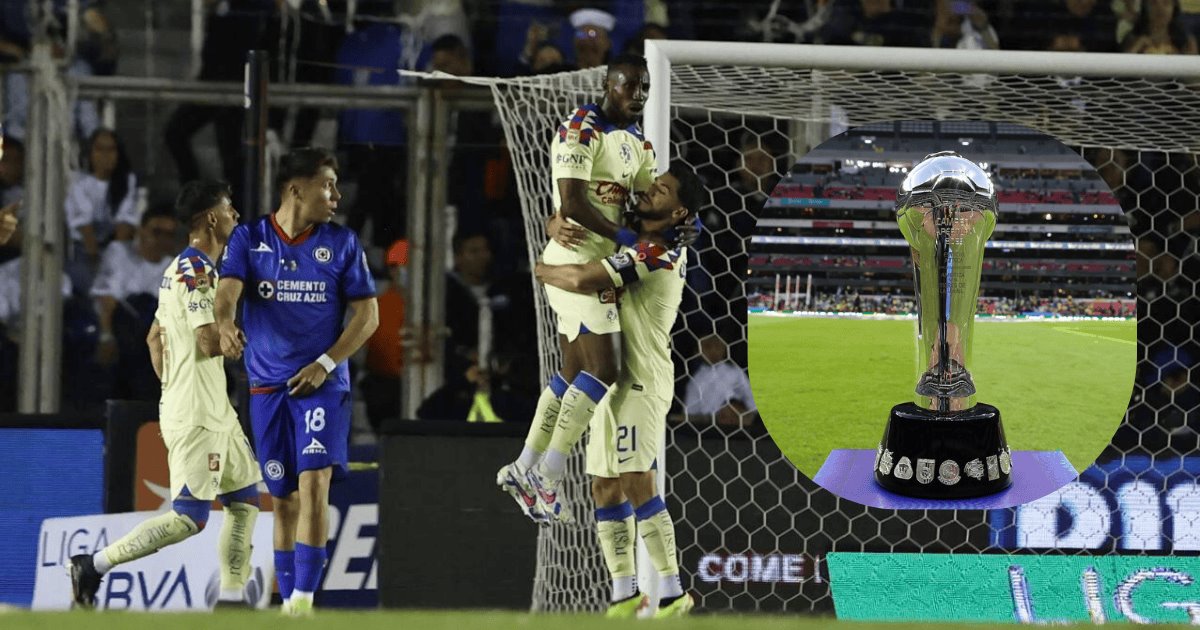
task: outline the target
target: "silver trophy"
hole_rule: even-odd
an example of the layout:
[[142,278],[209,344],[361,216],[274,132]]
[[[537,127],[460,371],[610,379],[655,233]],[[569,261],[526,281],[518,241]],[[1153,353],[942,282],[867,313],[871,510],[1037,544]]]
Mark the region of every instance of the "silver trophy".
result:
[[962,498],[993,493],[1011,484],[1010,466],[985,466],[983,462],[1011,462],[997,408],[976,402],[976,386],[971,372],[974,324],[985,245],[996,224],[997,200],[994,184],[982,168],[952,151],[928,155],[906,176],[897,195],[896,210],[900,230],[911,248],[917,309],[917,378],[915,401],[894,406],[880,449],[885,456],[919,462],[917,476],[900,477],[877,466],[874,474],[881,486],[901,494],[934,498]]

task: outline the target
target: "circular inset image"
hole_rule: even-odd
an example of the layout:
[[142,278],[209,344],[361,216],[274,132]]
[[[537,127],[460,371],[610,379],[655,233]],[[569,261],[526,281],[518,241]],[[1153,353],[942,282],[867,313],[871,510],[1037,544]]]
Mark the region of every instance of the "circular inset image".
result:
[[804,473],[837,495],[863,504],[892,508],[1001,508],[1028,502],[1058,489],[1091,464],[1109,443],[1130,402],[1136,359],[1135,250],[1124,213],[1104,180],[1074,151],[1040,132],[1005,123],[898,121],[856,128],[826,141],[799,161],[774,190],[760,215],[751,243],[747,292],[751,309],[748,342],[750,379],[763,421],[784,455]]

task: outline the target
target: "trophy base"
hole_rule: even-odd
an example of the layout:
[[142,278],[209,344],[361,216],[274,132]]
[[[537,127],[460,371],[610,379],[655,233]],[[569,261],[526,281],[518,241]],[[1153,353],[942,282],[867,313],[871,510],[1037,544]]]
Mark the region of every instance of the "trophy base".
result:
[[993,406],[980,403],[967,410],[952,412],[935,412],[908,402],[893,407],[876,458],[874,472],[876,482],[889,491],[905,496],[935,499],[957,499],[984,496],[1004,490],[1012,483],[1012,459],[1005,439],[999,410]]

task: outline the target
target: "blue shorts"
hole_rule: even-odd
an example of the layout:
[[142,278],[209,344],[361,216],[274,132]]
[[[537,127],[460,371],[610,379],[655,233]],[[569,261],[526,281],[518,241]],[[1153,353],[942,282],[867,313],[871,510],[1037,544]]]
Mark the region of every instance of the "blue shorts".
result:
[[285,497],[297,490],[299,473],[306,470],[317,470],[333,466],[335,479],[344,476],[347,470],[349,432],[351,421],[351,392],[333,389],[334,383],[328,381],[311,395],[300,397],[289,396],[286,385],[275,388],[255,388],[251,390],[250,415],[258,459],[264,480],[272,496]]

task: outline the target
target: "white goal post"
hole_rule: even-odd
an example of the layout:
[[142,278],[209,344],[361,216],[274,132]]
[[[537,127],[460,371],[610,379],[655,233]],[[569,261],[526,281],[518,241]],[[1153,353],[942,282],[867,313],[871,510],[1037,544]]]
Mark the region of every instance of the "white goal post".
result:
[[[1147,189],[1174,200],[1160,178],[1137,183],[1129,172],[1162,168],[1162,154],[1181,155],[1195,172],[1200,134],[1200,57],[1079,53],[913,49],[722,42],[648,40],[645,51],[652,81],[643,126],[657,153],[661,171],[677,159],[702,172],[713,195],[717,225],[705,225],[711,240],[696,245],[704,288],[689,285],[675,350],[680,384],[690,377],[690,364],[700,357],[696,342],[725,321],[731,344],[745,342],[746,316],[728,305],[743,305],[734,257],[745,259],[755,202],[734,184],[739,142],[782,138],[786,148],[775,154],[779,173],[830,134],[830,120],[849,126],[900,120],[987,121],[1037,129],[1087,153],[1095,166],[1117,166],[1118,177],[1135,191],[1121,201],[1135,222],[1134,237],[1159,237],[1167,248],[1172,224],[1149,220]],[[936,552],[974,553],[1023,547],[1049,551],[1052,547],[1003,542],[1026,540],[1015,516],[964,510],[895,511],[867,508],[831,495],[794,470],[764,433],[741,428],[721,430],[685,422],[670,424],[664,457],[667,502],[675,519],[684,585],[706,611],[752,610],[832,613],[832,601],[820,560],[827,551]],[[491,86],[513,158],[532,262],[546,238],[540,223],[552,210],[548,148],[553,129],[583,103],[599,99],[603,74],[600,69],[509,79],[467,79]],[[566,490],[583,517],[577,526],[542,529],[532,608],[544,611],[601,610],[608,587],[588,511],[587,485]],[[1122,425],[1125,439],[1112,453],[1183,458],[1187,451],[1170,443],[1168,422],[1157,409],[1135,402]],[[544,375],[558,366],[549,310],[539,299],[540,358]],[[1115,530],[1094,533],[1100,554],[1138,548]],[[1178,317],[1184,298],[1165,294],[1157,303],[1171,305],[1170,317]],[[1176,545],[1165,533],[1152,549],[1173,549]],[[569,470],[582,477],[582,459],[577,451]],[[1150,311],[1151,324],[1166,327],[1168,320]],[[1134,394],[1145,395],[1154,384],[1137,384]],[[725,310],[704,324],[714,304]],[[1149,356],[1145,342],[1138,356]]]

